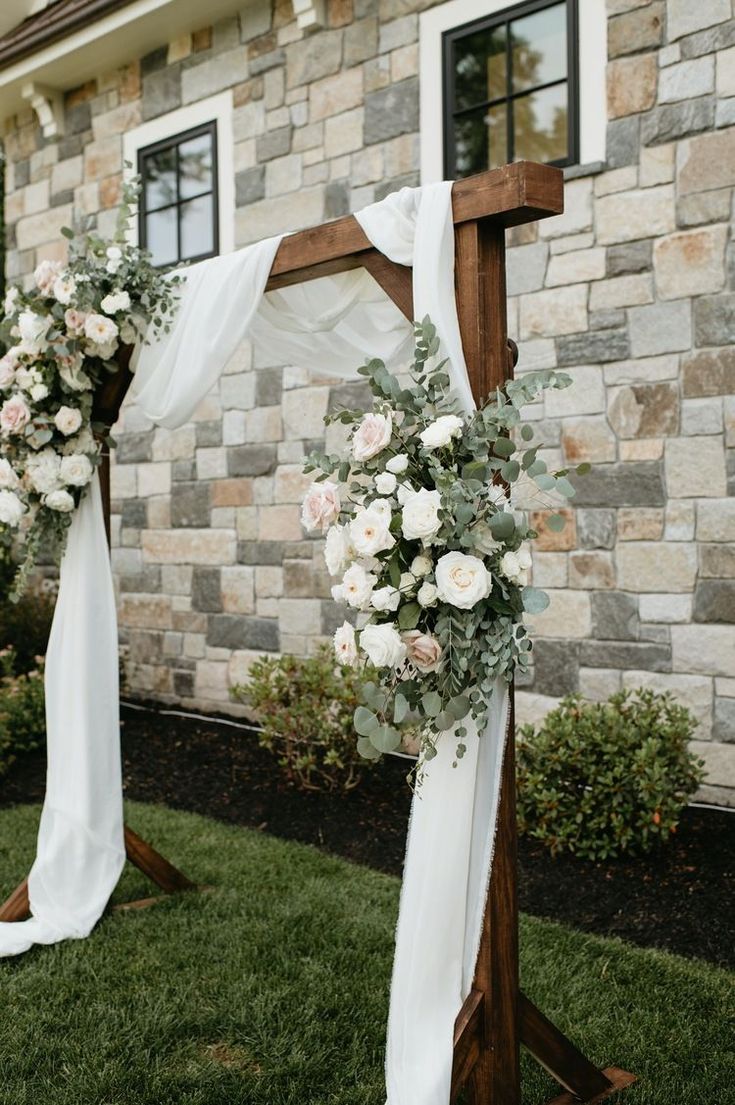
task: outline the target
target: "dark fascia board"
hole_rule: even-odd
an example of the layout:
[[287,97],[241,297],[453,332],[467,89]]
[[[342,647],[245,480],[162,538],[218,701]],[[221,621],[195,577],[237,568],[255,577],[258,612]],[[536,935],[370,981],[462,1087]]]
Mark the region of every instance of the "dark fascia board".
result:
[[30,55],[117,10],[131,4],[131,0],[62,0],[23,21],[0,39],[0,70]]

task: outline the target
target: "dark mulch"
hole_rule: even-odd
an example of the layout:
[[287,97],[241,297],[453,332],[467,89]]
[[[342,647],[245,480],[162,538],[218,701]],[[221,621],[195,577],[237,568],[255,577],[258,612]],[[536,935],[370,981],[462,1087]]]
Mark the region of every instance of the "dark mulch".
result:
[[[221,724],[124,709],[123,742],[125,790],[127,798],[192,811],[321,847],[352,860],[396,875],[401,871],[411,794],[405,783],[406,762],[389,757],[373,771],[367,771],[360,786],[347,795],[298,792],[282,783],[271,755],[258,747],[256,738],[248,732]],[[608,863],[594,863],[567,856],[554,859],[527,839],[520,842],[520,905],[524,911],[563,922],[579,929],[609,935],[735,968],[735,942],[732,937],[732,904],[735,899],[735,813],[693,807],[686,810],[675,839],[648,857]],[[43,799],[44,761],[40,753],[20,760],[0,784],[0,806]]]

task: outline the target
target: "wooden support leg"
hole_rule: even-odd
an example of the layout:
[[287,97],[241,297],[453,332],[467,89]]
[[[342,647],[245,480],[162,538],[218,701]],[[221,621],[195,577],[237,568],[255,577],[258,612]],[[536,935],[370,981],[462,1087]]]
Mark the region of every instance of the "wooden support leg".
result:
[[25,879],[11,894],[0,908],[0,922],[17,922],[26,919],[29,915],[29,906],[28,883]]

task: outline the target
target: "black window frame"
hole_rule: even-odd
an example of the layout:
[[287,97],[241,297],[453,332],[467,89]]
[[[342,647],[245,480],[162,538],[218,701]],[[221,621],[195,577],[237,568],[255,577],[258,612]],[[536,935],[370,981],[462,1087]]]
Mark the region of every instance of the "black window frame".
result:
[[[149,144],[137,150],[137,172],[141,179],[141,189],[139,202],[138,237],[141,248],[147,248],[147,215],[175,208],[177,213],[176,221],[177,237],[177,259],[155,267],[164,269],[185,263],[192,264],[219,255],[220,250],[219,171],[217,120],[215,119]],[[213,249],[191,257],[182,257],[181,240],[181,206],[196,197],[180,198],[179,147],[189,140],[205,134],[211,135],[212,161],[212,189],[199,195],[212,195]],[[174,149],[176,153],[176,199],[171,203],[148,209],[146,202],[146,192],[144,172],[144,162],[147,157],[167,149]]]
[[[506,154],[514,157],[514,129],[512,104],[515,99],[563,83],[567,83],[567,123],[568,133],[567,156],[547,163],[559,167],[579,164],[579,35],[578,0],[525,0],[442,33],[443,161],[445,179],[456,179],[455,119],[483,107],[505,104],[507,113],[507,139]],[[565,78],[513,92],[512,54],[510,36],[506,29],[506,83],[505,96],[478,102],[466,108],[455,109],[456,96],[455,91],[454,42],[468,35],[502,26],[543,9],[559,6],[560,2],[565,5],[567,17],[567,73]]]

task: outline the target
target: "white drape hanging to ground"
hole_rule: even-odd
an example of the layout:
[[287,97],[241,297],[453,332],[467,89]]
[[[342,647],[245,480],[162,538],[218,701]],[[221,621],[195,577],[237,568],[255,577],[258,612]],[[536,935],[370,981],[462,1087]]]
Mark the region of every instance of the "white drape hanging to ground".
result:
[[[32,921],[0,926],[0,956],[19,953],[31,945],[87,935],[102,912],[124,863],[120,790],[116,620],[99,491],[96,481],[72,523],[47,661],[49,787],[40,829],[37,860],[30,877]],[[453,768],[455,738],[444,739],[413,804],[397,932],[386,1063],[388,1105],[448,1105],[454,1020],[472,984],[492,855],[507,709],[507,691],[497,686],[487,732],[479,740],[467,740],[468,752],[458,768]],[[184,423],[217,380],[238,344],[249,335],[282,362],[349,377],[363,358],[376,355],[398,370],[413,347],[411,326],[364,270],[353,271],[263,294],[280,238],[274,238],[185,270],[179,311],[170,335],[139,353],[134,390],[139,407],[155,423],[172,429]],[[396,193],[356,215],[368,237],[379,250],[398,263],[412,266],[415,317],[431,315],[450,361],[453,384],[467,410],[474,405],[463,356],[454,295],[454,239],[450,183]]]

